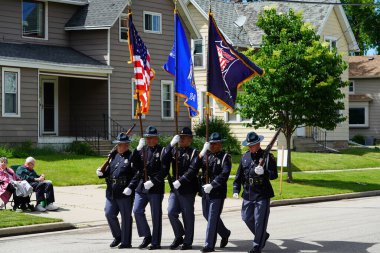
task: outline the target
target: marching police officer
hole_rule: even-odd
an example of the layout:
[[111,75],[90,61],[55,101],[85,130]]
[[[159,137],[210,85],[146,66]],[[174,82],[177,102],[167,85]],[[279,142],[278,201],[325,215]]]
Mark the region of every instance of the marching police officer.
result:
[[[134,157],[136,157],[136,152],[132,153],[129,149],[130,138],[124,133],[120,133],[114,142],[112,143],[117,144],[117,150],[109,154],[112,158],[104,173],[103,173],[99,167],[96,172],[99,178],[105,178],[107,183],[106,194],[105,214],[112,234],[115,240],[110,245],[110,247],[127,248],[131,248],[132,226],[132,219],[131,212],[132,214],[133,197],[131,197],[131,193],[128,194],[128,189],[127,187],[135,173],[132,164]],[[117,217],[120,211],[121,215],[121,228]]]
[[[233,185],[233,197],[237,199],[241,189],[241,185],[243,185],[243,190],[242,197],[243,199],[241,215],[243,220],[254,235],[253,248],[248,252],[253,253],[260,253],[269,237],[269,233],[266,232],[270,209],[270,198],[274,197],[274,192],[269,180],[278,178],[276,162],[273,155],[269,153],[266,158],[264,152],[260,147],[260,143],[265,137],[258,135],[254,132],[250,132],[241,145],[249,147],[249,151],[242,156]],[[264,167],[259,165],[261,159],[265,159]]]
[[[199,166],[197,166],[198,157],[198,153],[195,148],[190,147],[193,137],[192,131],[188,127],[184,127],[179,135],[174,136],[171,142],[165,150],[164,160],[172,164],[172,174],[175,181],[173,183],[173,189],[171,191],[168,202],[168,216],[175,235],[174,242],[170,245],[170,249],[175,249],[182,244],[181,250],[185,250],[192,249],[192,246],[194,234],[194,220],[195,222],[194,207],[195,197],[198,190],[198,184],[197,175],[199,170]],[[184,225],[183,226],[178,217],[181,212]],[[174,147],[179,141],[179,148]]]
[[[227,192],[227,183],[231,169],[231,156],[222,150],[222,142],[224,141],[219,133],[215,132],[210,135],[209,142],[206,142],[199,156],[203,160],[201,161],[203,190],[202,195],[202,203],[203,215],[208,222],[207,226],[205,246],[200,250],[203,252],[213,252],[216,244],[217,232],[222,238],[220,245],[223,249],[227,244],[231,231],[226,228],[220,217]],[[208,152],[208,157],[204,155]],[[208,161],[208,166],[206,165]]]
[[[153,126],[147,126],[144,136],[147,141],[147,145],[145,147],[145,139],[141,137],[137,149],[139,152],[138,170],[128,188],[136,190],[133,210],[135,217],[138,233],[140,237],[144,237],[143,241],[139,246],[140,249],[145,248],[150,244],[149,250],[161,249],[162,219],[162,202],[164,194],[164,179],[167,175],[168,171],[168,166],[161,162],[164,149],[158,144],[159,136],[157,129]],[[153,227],[153,233],[151,233],[145,214],[145,209],[148,203],[150,204]],[[144,168],[144,155],[146,160],[146,172]]]

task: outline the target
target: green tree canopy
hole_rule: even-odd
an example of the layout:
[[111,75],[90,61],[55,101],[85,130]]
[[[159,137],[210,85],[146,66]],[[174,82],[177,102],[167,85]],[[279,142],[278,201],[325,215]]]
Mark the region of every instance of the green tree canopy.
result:
[[[260,49],[256,51],[252,49],[244,53],[267,72],[263,77],[256,77],[243,85],[243,91],[238,97],[238,103],[242,105],[238,110],[244,118],[252,118],[251,126],[257,127],[277,128],[281,127],[287,141],[287,147],[290,151],[290,143],[291,137],[296,128],[300,126],[314,126],[332,130],[338,124],[346,119],[338,112],[344,108],[342,87],[347,86],[347,82],[342,81],[341,75],[347,66],[335,49],[330,50],[329,45],[321,41],[311,24],[303,23],[302,14],[291,10],[287,13],[277,13],[276,8],[266,8],[259,16],[257,24],[265,33],[262,39],[262,44]],[[289,151],[288,163],[288,179],[292,181],[291,165],[291,157]]]
[[[360,55],[364,55],[369,49],[374,48],[380,53],[380,5],[366,5],[361,6],[353,5],[344,5],[344,9],[348,19],[354,35],[358,43],[360,50]],[[380,3],[380,1],[376,0],[342,0],[342,3],[365,3],[363,4]]]

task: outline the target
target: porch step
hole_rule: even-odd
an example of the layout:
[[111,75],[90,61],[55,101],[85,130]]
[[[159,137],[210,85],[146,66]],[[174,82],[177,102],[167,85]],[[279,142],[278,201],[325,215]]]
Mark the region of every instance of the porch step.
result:
[[297,137],[295,138],[294,139],[294,147],[296,151],[301,152],[325,152],[325,151],[322,145],[316,142],[311,138],[305,137]]
[[112,150],[115,145],[116,144],[112,144],[112,142],[108,140],[104,140],[100,142],[99,143],[99,151],[100,155],[105,156],[107,156],[111,150]]

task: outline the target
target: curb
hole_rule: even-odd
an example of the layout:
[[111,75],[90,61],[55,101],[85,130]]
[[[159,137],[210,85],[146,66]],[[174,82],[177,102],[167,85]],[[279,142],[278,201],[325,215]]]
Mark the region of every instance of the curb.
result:
[[369,197],[380,196],[380,190],[376,190],[372,191],[354,193],[350,193],[331,195],[324,196],[310,197],[292,199],[282,200],[277,200],[271,201],[271,207],[290,205],[299,204],[306,204],[320,202],[334,201],[348,199],[358,198]]
[[[105,226],[108,224],[101,222],[97,222],[93,222],[93,224],[84,222],[75,224],[63,222],[52,223],[44,224],[40,224],[25,226],[6,228],[0,229],[0,238],[4,237],[22,235],[49,232],[84,228]],[[368,197],[380,196],[380,190],[371,191],[354,193],[338,194],[334,195],[311,197],[300,198],[283,200],[272,200],[270,206],[272,207],[292,205],[305,204],[349,199]],[[237,211],[241,209],[241,205],[237,206],[227,207],[222,212],[230,212]],[[195,216],[202,215],[202,213],[200,213]],[[167,219],[167,217],[163,217],[163,219]]]
[[62,222],[55,222],[57,223],[39,224],[24,226],[5,228],[0,229],[0,237],[4,237],[22,235],[38,233],[49,232],[67,230],[76,228],[76,226],[70,223]]

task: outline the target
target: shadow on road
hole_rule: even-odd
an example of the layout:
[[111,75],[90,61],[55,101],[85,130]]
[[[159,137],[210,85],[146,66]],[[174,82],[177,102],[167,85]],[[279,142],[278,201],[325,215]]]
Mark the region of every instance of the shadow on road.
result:
[[[352,242],[344,241],[312,241],[312,242],[293,240],[275,240],[277,244],[268,241],[266,246],[263,251],[263,253],[270,252],[292,253],[305,252],[328,253],[364,253],[369,251],[367,250],[376,244],[373,243]],[[252,247],[252,240],[231,240],[231,243],[236,245],[238,247],[233,247],[225,248],[230,252],[245,252],[249,251]]]

